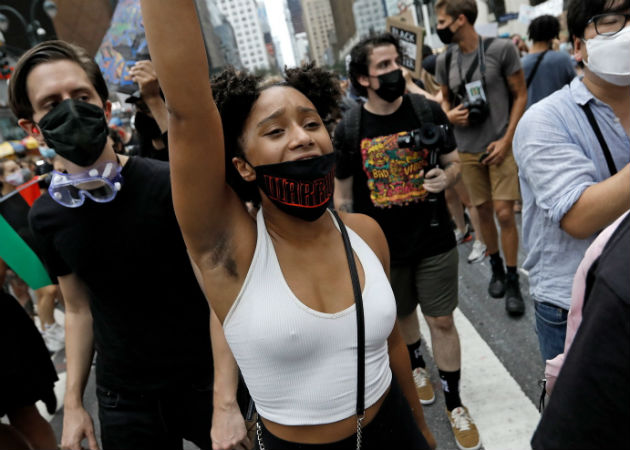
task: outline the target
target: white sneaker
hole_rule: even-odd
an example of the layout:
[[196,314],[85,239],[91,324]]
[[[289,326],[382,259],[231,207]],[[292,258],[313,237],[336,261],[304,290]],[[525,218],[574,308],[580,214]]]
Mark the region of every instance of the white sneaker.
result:
[[484,260],[486,256],[486,252],[487,248],[485,244],[478,240],[475,240],[473,244],[472,250],[467,259],[468,263],[473,263],[480,262]]
[[44,331],[42,332],[42,336],[49,351],[53,353],[59,351],[65,347],[65,329],[56,322],[50,325],[44,324]]
[[456,241],[458,245],[469,241],[472,240],[472,236],[470,232],[470,229],[467,224],[466,228],[466,232],[462,232],[458,229],[457,228],[454,230]]

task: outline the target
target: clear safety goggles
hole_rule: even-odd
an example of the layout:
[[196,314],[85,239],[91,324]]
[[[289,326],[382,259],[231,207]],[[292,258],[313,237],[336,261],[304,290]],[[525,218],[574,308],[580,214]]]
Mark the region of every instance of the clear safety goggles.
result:
[[85,202],[85,198],[88,197],[95,202],[100,203],[107,203],[112,201],[120,190],[122,186],[123,178],[121,174],[122,168],[119,164],[112,162],[105,162],[86,171],[78,174],[69,174],[53,171],[50,185],[48,189],[51,198],[64,207],[74,208],[79,207]]

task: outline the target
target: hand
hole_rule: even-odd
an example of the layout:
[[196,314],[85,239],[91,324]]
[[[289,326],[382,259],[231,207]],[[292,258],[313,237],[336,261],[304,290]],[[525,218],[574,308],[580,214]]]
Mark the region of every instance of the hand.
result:
[[447,114],[448,119],[453,125],[460,126],[464,127],[469,125],[468,119],[469,111],[466,107],[465,109],[461,104],[455,108],[451,109]]
[[487,148],[487,153],[489,154],[480,164],[487,165],[500,165],[504,160],[508,152],[511,148],[511,141],[504,138],[495,141],[490,143]]
[[213,450],[248,450],[253,447],[252,443],[248,437],[243,417],[237,405],[235,403],[226,408],[216,407],[213,410],[212,427],[211,432],[212,446]]
[[[439,193],[446,189],[448,181],[446,174],[444,170],[436,167],[430,170],[426,175],[424,179],[424,187],[428,192],[433,193]],[[424,171],[421,171],[420,176],[422,176]]]
[[130,70],[132,80],[138,84],[142,99],[146,101],[149,98],[159,97],[160,88],[156,73],[154,69],[151,61],[143,60],[135,63],[135,64]]
[[63,427],[61,443],[61,448],[65,450],[72,450],[83,449],[81,443],[84,438],[88,439],[89,450],[98,450],[99,448],[94,432],[93,422],[90,416],[81,405],[80,407],[72,408],[64,407]]

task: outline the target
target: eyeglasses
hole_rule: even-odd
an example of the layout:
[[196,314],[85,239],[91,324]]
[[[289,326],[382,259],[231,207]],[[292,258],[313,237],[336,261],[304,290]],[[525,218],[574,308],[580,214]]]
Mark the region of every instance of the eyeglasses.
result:
[[616,34],[622,30],[630,19],[630,14],[618,13],[606,13],[593,16],[587,23],[587,27],[590,23],[594,23],[595,29],[597,34],[607,36],[611,36]]

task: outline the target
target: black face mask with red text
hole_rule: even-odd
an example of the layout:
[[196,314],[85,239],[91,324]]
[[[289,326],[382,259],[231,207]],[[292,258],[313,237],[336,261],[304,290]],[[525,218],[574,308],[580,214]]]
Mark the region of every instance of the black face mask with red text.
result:
[[334,188],[334,176],[335,156],[333,152],[325,155],[313,158],[259,166],[255,167],[257,185],[264,193],[279,209],[288,214],[306,221],[315,221],[323,214],[331,202]]

